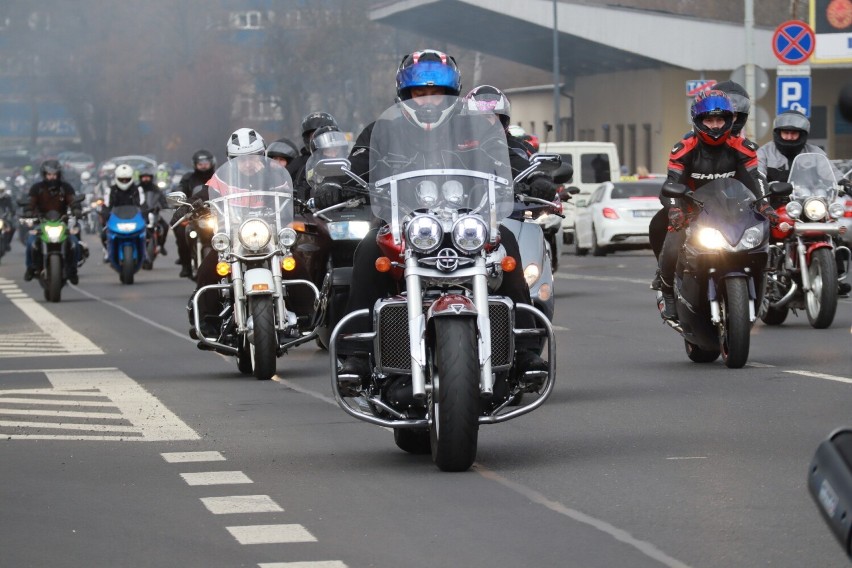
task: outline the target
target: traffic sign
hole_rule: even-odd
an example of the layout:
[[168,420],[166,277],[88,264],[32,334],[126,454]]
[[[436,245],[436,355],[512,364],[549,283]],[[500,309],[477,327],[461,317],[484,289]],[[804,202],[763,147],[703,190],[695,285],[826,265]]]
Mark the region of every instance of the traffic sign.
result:
[[815,38],[813,30],[804,21],[792,20],[783,23],[777,27],[772,39],[772,45],[773,51],[777,58],[784,63],[794,65],[805,62],[813,53],[815,46]]
[[779,64],[776,68],[776,72],[777,76],[811,76],[811,66],[803,64],[801,65],[791,65]]
[[691,97],[695,97],[700,92],[712,89],[717,82],[715,79],[699,79],[697,80],[686,80],[686,96]]
[[778,77],[777,80],[776,114],[791,110],[796,110],[810,117],[811,95],[811,77]]
[[[754,101],[761,99],[768,91],[769,85],[769,78],[767,72],[760,66],[754,65],[755,87],[755,93],[751,93],[751,100]],[[732,72],[730,76],[730,80],[746,87],[746,65],[741,65]]]

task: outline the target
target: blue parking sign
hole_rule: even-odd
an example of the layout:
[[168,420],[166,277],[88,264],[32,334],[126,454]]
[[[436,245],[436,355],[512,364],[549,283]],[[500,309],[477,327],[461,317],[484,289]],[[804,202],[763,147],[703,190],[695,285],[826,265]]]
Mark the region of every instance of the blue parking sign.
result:
[[798,111],[809,117],[811,104],[811,77],[779,77],[777,78],[776,115],[792,109]]

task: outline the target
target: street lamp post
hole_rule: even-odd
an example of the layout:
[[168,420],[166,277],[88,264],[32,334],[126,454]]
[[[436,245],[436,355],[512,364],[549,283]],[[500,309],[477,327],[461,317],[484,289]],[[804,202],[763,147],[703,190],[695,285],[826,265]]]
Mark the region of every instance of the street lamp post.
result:
[[557,9],[557,0],[553,0],[553,100],[554,110],[552,127],[555,141],[559,141],[560,111],[560,84],[559,61],[559,51]]

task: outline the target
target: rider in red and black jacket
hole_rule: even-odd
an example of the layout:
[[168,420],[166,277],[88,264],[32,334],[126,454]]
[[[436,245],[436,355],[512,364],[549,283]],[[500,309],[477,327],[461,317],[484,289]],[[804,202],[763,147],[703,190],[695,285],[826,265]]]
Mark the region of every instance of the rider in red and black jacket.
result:
[[[723,178],[733,178],[741,182],[759,198],[763,195],[762,181],[757,168],[756,144],[743,137],[731,135],[736,113],[735,108],[729,97],[722,91],[712,90],[700,93],[695,99],[691,108],[694,134],[677,142],[671,152],[668,164],[668,175],[665,184],[682,184],[693,190],[713,180]],[[668,208],[668,231],[660,253],[658,273],[651,287],[662,291],[666,304],[662,314],[665,319],[674,319],[676,315],[673,290],[673,279],[678,252],[684,241],[685,233],[682,229],[687,225],[689,211],[684,209],[684,204],[668,198],[660,198]],[[764,201],[760,212],[772,219],[777,219],[777,215]]]

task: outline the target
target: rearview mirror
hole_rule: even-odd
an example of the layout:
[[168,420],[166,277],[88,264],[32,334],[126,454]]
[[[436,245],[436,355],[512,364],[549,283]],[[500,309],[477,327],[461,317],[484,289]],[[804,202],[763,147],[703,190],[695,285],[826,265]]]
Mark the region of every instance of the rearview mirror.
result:
[[831,434],[828,439],[820,444],[811,462],[807,482],[809,492],[819,509],[824,521],[831,529],[847,556],[852,557],[852,553],[850,515],[852,511],[852,469],[849,464],[852,463],[852,430],[840,429]]
[[685,185],[666,181],[662,187],[661,193],[664,197],[675,198],[679,198],[684,196],[687,192],[687,188]]
[[347,175],[345,174],[350,168],[350,163],[348,159],[324,159],[317,161],[313,168],[314,173],[324,178]]
[[188,204],[186,197],[184,193],[180,191],[175,191],[167,194],[166,198],[168,203],[173,207],[177,207]]
[[562,163],[562,157],[558,154],[547,154],[535,153],[530,158],[530,163],[538,166],[539,171],[551,172],[559,168]]

